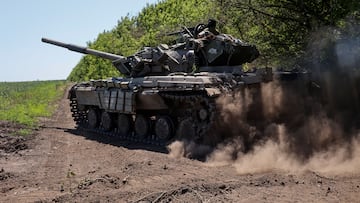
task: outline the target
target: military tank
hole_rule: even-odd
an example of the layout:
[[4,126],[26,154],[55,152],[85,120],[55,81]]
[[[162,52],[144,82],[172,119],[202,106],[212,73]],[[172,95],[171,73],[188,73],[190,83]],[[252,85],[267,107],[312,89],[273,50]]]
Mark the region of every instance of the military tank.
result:
[[217,119],[218,112],[215,101],[220,95],[235,91],[235,89],[247,87],[272,80],[272,69],[262,69],[249,73],[243,71],[242,64],[255,60],[259,55],[257,48],[227,34],[211,33],[211,26],[200,24],[196,27],[189,29],[184,26],[182,31],[175,33],[180,35],[182,40],[170,46],[165,44],[154,47],[145,47],[133,55],[127,57],[48,39],[42,38],[43,42],[66,48],[72,51],[92,55],[110,60],[116,69],[120,71],[123,76],[100,80],[93,80],[76,84],[69,91],[70,104],[73,117],[78,126],[93,131],[115,135],[124,138],[147,143],[164,144],[173,139],[186,139],[201,141],[209,133]]

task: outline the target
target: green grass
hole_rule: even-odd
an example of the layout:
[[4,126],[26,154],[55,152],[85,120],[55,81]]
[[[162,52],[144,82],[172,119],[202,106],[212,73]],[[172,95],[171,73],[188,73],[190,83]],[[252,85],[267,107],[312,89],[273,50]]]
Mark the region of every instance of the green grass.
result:
[[[59,99],[63,95],[66,85],[66,81],[36,81],[32,82],[0,82],[0,120],[13,122],[21,124],[26,126],[30,128],[38,126],[38,117],[47,117],[51,116],[55,109],[55,101]],[[21,130],[19,134],[25,134],[28,132],[25,130]]]

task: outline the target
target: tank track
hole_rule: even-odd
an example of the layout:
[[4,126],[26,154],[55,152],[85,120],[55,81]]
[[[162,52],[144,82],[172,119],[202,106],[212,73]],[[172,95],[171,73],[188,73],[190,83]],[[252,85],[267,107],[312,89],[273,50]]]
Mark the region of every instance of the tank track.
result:
[[70,107],[72,114],[73,119],[77,125],[77,129],[86,132],[101,135],[119,138],[119,139],[136,143],[140,143],[149,145],[160,146],[166,146],[170,142],[177,139],[182,139],[181,135],[179,135],[178,130],[179,125],[178,124],[187,119],[190,119],[195,129],[196,136],[192,138],[195,141],[200,141],[202,137],[206,136],[209,130],[214,124],[216,120],[217,110],[215,100],[215,98],[207,97],[207,95],[203,93],[192,93],[185,96],[178,92],[163,92],[159,94],[165,99],[175,104],[186,104],[193,107],[202,104],[207,110],[208,115],[206,115],[206,119],[202,120],[199,117],[196,113],[199,109],[189,108],[182,111],[183,115],[176,117],[176,121],[174,118],[177,127],[175,131],[175,136],[169,140],[165,141],[157,138],[154,133],[152,133],[143,138],[136,137],[134,130],[128,134],[124,135],[120,134],[116,128],[111,131],[105,131],[101,126],[97,128],[93,129],[89,128],[88,124],[87,115],[87,110],[80,110],[76,97],[70,97]]
[[94,129],[89,128],[87,122],[87,113],[86,111],[82,111],[78,109],[77,99],[75,98],[71,98],[70,101],[70,106],[72,114],[73,120],[75,121],[77,130],[84,131],[84,132],[107,136],[111,137],[115,137],[126,141],[130,141],[134,142],[139,143],[149,144],[157,146],[165,146],[166,143],[162,142],[159,140],[154,138],[154,136],[149,136],[145,138],[147,139],[141,139],[137,138],[134,134],[134,132],[132,132],[128,135],[120,135],[115,128],[113,131],[108,132],[101,128],[101,127]]

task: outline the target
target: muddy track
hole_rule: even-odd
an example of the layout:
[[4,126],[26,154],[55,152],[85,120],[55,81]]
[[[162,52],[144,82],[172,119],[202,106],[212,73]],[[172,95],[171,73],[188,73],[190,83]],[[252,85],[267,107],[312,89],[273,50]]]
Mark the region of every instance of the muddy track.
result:
[[0,158],[0,202],[276,202],[357,202],[360,197],[360,174],[328,175],[309,171],[301,173],[274,170],[261,173],[240,175],[232,165],[213,166],[212,164],[184,158],[174,158],[168,154],[166,148],[138,143],[134,144],[129,141],[125,141],[118,138],[79,131],[75,129],[75,124],[72,120],[68,101],[65,96],[59,103],[57,112],[51,119],[47,120],[33,138],[23,141],[28,146],[15,152],[7,151],[2,151]]

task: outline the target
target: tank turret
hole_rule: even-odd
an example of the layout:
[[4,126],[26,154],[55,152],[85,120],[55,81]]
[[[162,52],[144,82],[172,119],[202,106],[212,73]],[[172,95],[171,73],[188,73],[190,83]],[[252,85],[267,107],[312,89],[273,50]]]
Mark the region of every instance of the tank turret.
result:
[[235,73],[242,72],[242,64],[251,62],[258,58],[260,54],[256,46],[242,41],[228,34],[220,33],[216,30],[216,20],[210,19],[207,25],[203,24],[199,24],[192,28],[183,27],[183,31],[174,32],[167,35],[180,35],[180,39],[185,39],[185,46],[194,51],[195,59],[194,63],[196,67],[197,72],[233,72]]
[[216,30],[216,21],[210,18],[207,25],[203,24],[199,24],[191,30],[193,30],[191,34],[193,36],[196,46],[194,47],[196,56],[200,59],[196,62],[198,67],[209,66],[238,66],[247,63],[251,62],[257,58],[260,54],[255,45],[248,44],[228,34],[220,33]]
[[162,44],[156,47],[145,47],[133,55],[127,57],[96,50],[89,48],[61,42],[45,38],[41,38],[43,42],[62,47],[80,53],[92,55],[110,60],[113,64],[124,76],[131,77],[156,76],[167,75],[176,72],[190,73],[194,71],[197,72],[224,72],[242,74],[242,64],[251,62],[259,56],[259,52],[255,46],[244,42],[230,35],[217,32],[215,28],[216,24],[215,20],[209,20],[208,25],[200,24],[193,28],[183,27],[183,30],[169,34],[170,35],[176,35],[180,34],[181,42],[172,45]]

